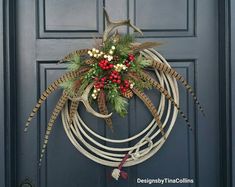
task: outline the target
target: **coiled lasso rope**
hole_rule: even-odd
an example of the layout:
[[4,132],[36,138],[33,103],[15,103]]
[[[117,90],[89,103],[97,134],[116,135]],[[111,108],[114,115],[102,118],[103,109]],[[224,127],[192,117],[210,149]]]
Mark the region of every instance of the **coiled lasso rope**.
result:
[[[133,136],[126,139],[110,139],[100,135],[95,132],[88,127],[81,118],[78,111],[72,123],[69,127],[69,121],[70,121],[68,109],[68,102],[62,112],[62,120],[65,131],[72,144],[76,147],[76,149],[90,159],[100,164],[107,166],[114,167],[119,167],[114,169],[112,175],[117,181],[120,175],[125,178],[125,173],[122,173],[121,168],[138,164],[146,160],[155,154],[162,146],[166,140],[170,133],[175,123],[177,116],[178,112],[177,108],[172,105],[170,101],[166,100],[164,95],[161,93],[158,109],[158,113],[162,122],[165,133],[165,138],[159,135],[160,131],[155,120],[154,119],[141,131],[137,134]],[[178,86],[175,78],[163,73],[160,73],[155,69],[156,76],[161,86],[165,88],[173,98],[176,104],[179,104],[179,97]],[[154,49],[146,49],[140,52],[144,56],[166,64],[169,66],[168,62]],[[134,146],[126,147],[113,147],[102,144],[99,140],[112,143],[121,145],[125,143],[130,143],[131,141],[138,140]]]

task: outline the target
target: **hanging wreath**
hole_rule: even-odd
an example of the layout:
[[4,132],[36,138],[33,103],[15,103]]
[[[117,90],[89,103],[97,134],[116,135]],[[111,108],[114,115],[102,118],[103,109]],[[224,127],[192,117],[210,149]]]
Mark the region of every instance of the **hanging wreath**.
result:
[[[153,42],[136,43],[134,35],[120,35],[116,30],[112,35],[111,33],[115,28],[124,25],[131,27],[142,35],[142,31],[128,21],[130,20],[115,21],[111,21],[106,11],[104,11],[107,22],[107,26],[104,32],[102,41],[96,48],[76,50],[63,58],[60,63],[68,62],[68,72],[55,81],[43,92],[28,119],[26,124],[25,131],[26,131],[31,121],[41,106],[48,96],[59,88],[63,88],[63,93],[53,111],[47,127],[42,148],[39,162],[41,163],[53,125],[60,112],[65,131],[72,144],[82,153],[89,158],[96,162],[108,166],[119,167],[113,170],[112,175],[117,181],[120,176],[127,179],[127,173],[121,170],[123,166],[131,166],[142,162],[154,155],[161,147],[166,140],[175,123],[178,112],[183,118],[190,129],[192,129],[186,116],[180,109],[178,88],[176,80],[180,82],[193,97],[202,114],[203,110],[191,87],[184,78],[169,65],[163,56],[152,48],[161,44]],[[139,133],[129,138],[120,140],[110,139],[102,136],[91,130],[83,121],[77,110],[80,102],[84,104],[86,110],[95,116],[104,119],[108,127],[113,131],[112,120],[112,113],[109,113],[109,104],[111,107],[111,111],[117,113],[122,117],[126,116],[128,112],[127,108],[129,100],[134,96],[138,97],[146,106],[154,118],[151,123]],[[161,93],[160,101],[157,109],[145,92],[146,89],[155,89]],[[131,147],[122,147],[120,148],[110,147],[99,142],[98,140],[119,144],[130,142],[138,139],[138,143]],[[99,112],[95,111],[90,105],[94,102],[98,103]],[[154,70],[156,77],[149,73]]]

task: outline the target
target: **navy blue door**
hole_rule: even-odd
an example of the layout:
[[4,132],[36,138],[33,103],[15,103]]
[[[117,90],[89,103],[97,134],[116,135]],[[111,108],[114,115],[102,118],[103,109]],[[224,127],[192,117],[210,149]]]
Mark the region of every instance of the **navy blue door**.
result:
[[[184,186],[201,187],[218,187],[220,182],[219,121],[218,36],[218,2],[213,0],[104,0],[25,0],[16,2],[16,26],[17,106],[17,127],[16,131],[17,143],[17,150],[16,157],[17,169],[16,173],[18,186],[27,179],[33,186],[42,187],[62,187],[66,186],[75,187],[134,186],[147,186],[148,184],[138,183],[136,179],[179,178],[187,178],[195,180],[193,184],[184,184]],[[94,42],[93,37],[101,36],[104,28],[103,6],[105,6],[113,19],[128,18],[144,32],[144,36],[137,39],[141,41],[158,41],[164,44],[156,50],[163,54],[177,71],[184,75],[195,90],[206,111],[206,118],[196,111],[192,98],[188,96],[183,87],[180,86],[180,103],[189,118],[194,130],[191,133],[180,116],[168,140],[159,152],[150,159],[140,165],[128,168],[129,177],[127,181],[112,181],[108,176],[112,168],[103,167],[91,161],[78,152],[71,144],[65,134],[60,120],[57,121],[49,141],[48,149],[40,169],[37,165],[41,142],[48,121],[49,115],[62,91],[58,91],[46,102],[37,118],[33,122],[27,134],[23,130],[27,116],[36,102],[38,96],[47,86],[51,82],[65,71],[65,65],[58,65],[57,61],[66,54],[74,49],[91,47]],[[102,121],[86,116],[83,107],[81,110],[88,122],[98,133],[114,138],[123,138],[135,133],[144,127],[150,122],[151,116],[140,100],[132,99],[129,108],[129,116],[123,119],[115,118],[115,132],[111,133],[104,125]],[[121,32],[133,32],[123,27]],[[174,186],[182,186],[182,184],[174,184]],[[172,186],[170,183],[163,186]]]

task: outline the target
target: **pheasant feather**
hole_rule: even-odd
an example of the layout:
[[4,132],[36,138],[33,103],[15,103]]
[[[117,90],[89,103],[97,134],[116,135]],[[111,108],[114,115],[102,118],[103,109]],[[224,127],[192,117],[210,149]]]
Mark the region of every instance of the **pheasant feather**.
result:
[[[103,90],[101,90],[98,96],[98,102],[97,100],[98,104],[98,107],[101,114],[105,114],[106,115],[108,114],[108,110],[106,104],[106,98],[105,94]],[[111,118],[105,118],[105,121],[108,127],[113,131],[112,120]]]
[[88,65],[94,64],[95,62],[95,60],[91,58],[87,59],[84,63]]
[[165,136],[164,129],[163,129],[161,121],[156,108],[152,102],[147,95],[138,89],[136,88],[132,88],[133,92],[142,100],[149,110],[153,116],[156,121],[159,128],[161,132],[161,134],[165,137],[163,138],[167,138]]
[[151,83],[153,86],[154,87],[158,90],[170,101],[171,101],[171,102],[178,110],[180,114],[186,122],[187,126],[192,130],[191,126],[188,119],[177,103],[176,103],[167,90],[163,87],[147,73],[143,71],[141,71],[140,74],[141,77]]
[[145,43],[137,44],[133,44],[132,49],[135,51],[141,51],[141,50],[155,47],[161,45],[161,43],[157,42],[143,42]]
[[165,64],[155,61],[153,61],[151,66],[156,69],[170,75],[174,77],[184,85],[182,86],[185,86],[188,91],[192,96],[195,101],[195,102],[198,106],[199,110],[201,111],[203,115],[205,115],[203,107],[202,107],[197,98],[195,93],[192,88],[187,82],[182,75],[181,75],[172,68],[168,66]]
[[69,122],[69,126],[72,124],[73,120],[74,117],[77,111],[78,105],[79,105],[79,101],[72,101],[71,104],[69,114],[69,118],[70,118]]
[[87,55],[89,50],[91,49],[82,49],[80,50],[76,50],[72,52],[67,55],[62,59],[59,61],[59,63],[71,61],[74,57],[75,55],[78,56]]
[[44,101],[46,100],[49,95],[59,88],[59,86],[63,83],[67,81],[75,78],[82,73],[85,69],[81,69],[81,70],[73,72],[69,72],[63,75],[58,79],[53,82],[42,94],[39,99],[36,105],[33,109],[26,123],[25,127],[25,131],[27,131],[29,125],[35,115],[41,106]]
[[42,159],[48,143],[49,138],[49,134],[50,135],[54,124],[59,114],[63,108],[68,98],[68,95],[65,91],[57,103],[53,111],[48,124],[44,138],[44,139],[41,151],[40,157],[39,164],[41,164]]

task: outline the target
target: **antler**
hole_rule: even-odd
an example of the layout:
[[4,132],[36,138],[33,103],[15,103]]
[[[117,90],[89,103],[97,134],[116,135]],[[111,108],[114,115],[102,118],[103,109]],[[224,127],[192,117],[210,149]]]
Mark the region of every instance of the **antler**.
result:
[[88,112],[92,114],[97,117],[102,118],[107,118],[111,117],[112,113],[105,115],[97,112],[91,107],[88,99],[88,94],[89,96],[90,91],[94,85],[94,83],[92,83],[88,85],[85,90],[81,96],[75,98],[71,98],[71,100],[76,101],[82,102],[84,105],[87,111]]
[[142,31],[134,25],[131,23],[129,19],[125,20],[115,21],[111,21],[109,16],[105,8],[104,9],[104,13],[107,23],[107,27],[106,27],[104,32],[103,35],[103,42],[106,41],[109,35],[109,34],[114,28],[125,25],[132,27],[134,30],[134,31],[138,32],[142,35],[143,35]]

